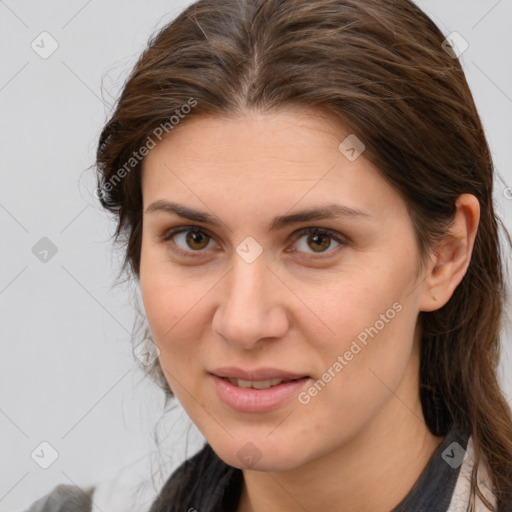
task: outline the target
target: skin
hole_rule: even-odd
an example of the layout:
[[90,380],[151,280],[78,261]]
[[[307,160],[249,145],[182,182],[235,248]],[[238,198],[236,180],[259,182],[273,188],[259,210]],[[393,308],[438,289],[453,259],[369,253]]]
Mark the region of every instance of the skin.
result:
[[[144,305],[165,376],[175,395],[220,458],[245,472],[239,512],[309,511],[334,509],[348,511],[389,511],[405,497],[443,439],[433,436],[425,425],[418,390],[420,332],[415,328],[419,312],[440,309],[449,299],[467,270],[479,220],[479,203],[473,195],[460,196],[451,235],[429,255],[427,266],[421,268],[412,224],[403,200],[363,154],[351,162],[337,147],[349,133],[332,114],[298,108],[263,114],[250,111],[236,117],[196,117],[183,122],[150,152],[143,162],[142,190],[144,207],[140,283]],[[276,410],[263,413],[234,412],[218,397],[207,372],[220,366],[255,367],[268,366],[311,376],[315,382],[346,352],[359,334],[372,325],[397,302],[402,308],[307,405],[294,398]],[[367,216],[305,221],[269,233],[268,226],[275,217],[335,202],[364,212]],[[217,217],[221,226],[192,221],[164,211],[145,211],[156,200],[172,201]],[[249,264],[235,250],[250,235],[263,248],[260,256]],[[198,243],[181,233],[164,242],[162,238],[169,229],[181,225],[203,230]],[[250,467],[242,463],[237,454],[250,440],[262,456]],[[346,240],[342,245],[328,235],[316,239],[299,231],[307,227],[322,228]]]

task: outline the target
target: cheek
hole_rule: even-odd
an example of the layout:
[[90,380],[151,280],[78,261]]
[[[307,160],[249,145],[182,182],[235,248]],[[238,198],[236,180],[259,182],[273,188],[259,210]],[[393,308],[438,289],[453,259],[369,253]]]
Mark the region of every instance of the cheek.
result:
[[140,283],[141,293],[148,323],[155,343],[160,351],[160,360],[162,365],[174,374],[191,367],[198,352],[208,314],[205,308],[207,304],[205,297],[214,284],[211,278],[191,277],[190,273],[178,272],[171,272],[168,264],[146,258],[141,261]]
[[192,390],[194,373],[190,371],[196,363],[198,346],[196,342],[200,337],[196,309],[192,305],[198,301],[188,300],[186,291],[178,292],[175,286],[170,286],[161,279],[155,279],[150,274],[141,272],[141,290],[148,323],[151,330],[153,341],[160,351],[159,359],[165,378],[174,394],[182,404],[187,403],[187,396],[183,389]]
[[175,350],[175,341],[177,330],[181,331],[189,309],[186,290],[179,290],[175,283],[171,285],[171,280],[160,273],[158,265],[152,265],[147,260],[141,264],[140,281],[140,288],[147,320],[152,334],[153,341],[160,350],[160,361],[165,365],[173,358],[168,358],[169,352]]
[[178,313],[175,306],[177,302],[171,288],[167,287],[165,283],[158,279],[156,270],[147,270],[141,266],[140,283],[141,293],[147,318],[156,342],[161,343],[163,335],[178,319]]
[[186,314],[187,297],[191,287],[183,286],[182,279],[179,274],[171,272],[172,268],[162,255],[162,251],[157,247],[146,241],[143,236],[141,252],[140,275],[140,289],[148,322],[156,341],[163,342],[166,333]]
[[354,268],[349,279],[338,279],[337,286],[331,285],[323,295],[315,297],[314,306],[324,324],[328,326],[330,331],[327,336],[314,336],[317,351],[322,354],[322,365],[325,369],[325,380],[329,379],[329,371],[337,376],[331,380],[338,383],[328,387],[344,392],[340,396],[356,407],[359,399],[370,396],[376,387],[383,387],[378,378],[381,371],[384,380],[392,386],[396,385],[403,374],[410,358],[414,340],[414,334],[417,318],[417,308],[414,295],[410,293],[411,283],[407,269],[400,269],[389,264],[385,267],[390,271],[385,273],[376,266],[373,270],[368,265],[364,271],[359,272]]
[[[401,314],[396,311],[403,306],[404,290],[408,289],[406,271],[393,273],[391,265],[386,272],[379,267],[371,268],[370,262],[366,265],[354,266],[336,275],[329,276],[324,282],[313,285],[309,283],[297,291],[297,295],[304,297],[306,303],[317,317],[317,324],[329,328],[325,332],[326,336],[321,337],[326,346],[332,345],[336,350],[341,350],[362,332],[361,337],[364,341],[364,333],[376,325],[378,331],[389,331],[391,326]],[[311,324],[314,320],[311,313],[308,317]]]
[[[361,425],[371,421],[393,397],[397,391],[408,371],[412,354],[415,321],[413,308],[408,308],[402,304],[402,308],[391,309],[395,314],[393,318],[378,323],[375,319],[367,321],[362,316],[346,318],[338,324],[340,333],[336,340],[326,348],[322,358],[322,365],[324,372],[305,392],[300,398],[299,411],[303,412],[304,423],[302,428],[307,435],[313,429],[318,436],[327,439],[337,439],[341,435],[349,438],[361,429]],[[346,327],[346,335],[341,331]]]
[[343,375],[341,379],[336,379],[345,390],[355,388],[359,390],[376,382],[376,376],[372,373],[372,369],[378,375],[381,370],[391,384],[404,370],[409,360],[414,341],[415,317],[414,309],[398,301],[383,300],[368,304],[363,308],[359,308],[352,302],[339,302],[339,310],[338,321],[333,315],[330,322],[335,333],[327,343],[327,339],[316,338],[322,357],[322,365],[325,369],[324,378],[329,379],[327,372]]

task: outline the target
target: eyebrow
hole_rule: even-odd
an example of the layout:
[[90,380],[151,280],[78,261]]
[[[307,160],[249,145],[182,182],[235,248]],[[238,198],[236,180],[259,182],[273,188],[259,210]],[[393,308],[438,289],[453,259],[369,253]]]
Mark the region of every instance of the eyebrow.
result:
[[[361,210],[337,204],[330,204],[301,211],[292,214],[275,217],[269,226],[268,230],[273,231],[281,229],[289,225],[315,220],[346,218],[364,218],[368,219],[372,216]],[[157,200],[151,204],[146,208],[145,213],[163,212],[176,215],[189,220],[219,227],[224,226],[223,222],[208,213],[196,210],[177,203],[164,200]]]

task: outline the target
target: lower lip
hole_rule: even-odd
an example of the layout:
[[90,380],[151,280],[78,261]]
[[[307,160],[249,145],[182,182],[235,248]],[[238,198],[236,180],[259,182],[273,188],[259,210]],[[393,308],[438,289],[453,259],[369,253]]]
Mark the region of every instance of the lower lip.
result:
[[293,381],[285,382],[267,389],[242,388],[233,384],[226,379],[211,375],[219,396],[228,406],[237,411],[242,412],[265,412],[273,410],[279,407],[292,397],[297,396],[300,391],[310,379],[307,377]]

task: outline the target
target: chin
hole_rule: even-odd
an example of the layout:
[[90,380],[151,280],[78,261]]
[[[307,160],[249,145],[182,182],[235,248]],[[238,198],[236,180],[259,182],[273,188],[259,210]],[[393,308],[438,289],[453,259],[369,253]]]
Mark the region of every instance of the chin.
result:
[[[304,463],[304,455],[301,451],[301,446],[284,446],[281,442],[278,450],[273,443],[264,439],[260,442],[253,442],[249,440],[245,442],[232,440],[225,444],[210,443],[210,446],[223,461],[232,466],[243,470],[264,471],[284,471],[293,469]],[[301,455],[300,459],[297,455]]]

